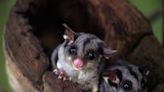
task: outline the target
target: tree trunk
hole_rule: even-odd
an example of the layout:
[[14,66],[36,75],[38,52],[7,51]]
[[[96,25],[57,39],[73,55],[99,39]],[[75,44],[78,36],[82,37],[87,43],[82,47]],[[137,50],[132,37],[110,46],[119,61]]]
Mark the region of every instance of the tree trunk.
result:
[[15,6],[11,9],[7,24],[6,25],[4,35],[4,47],[6,59],[6,66],[10,82],[15,92],[82,92],[76,85],[69,81],[62,81],[57,79],[57,76],[52,73],[51,69],[51,65],[49,61],[48,57],[53,48],[63,41],[62,36],[64,32],[64,28],[62,27],[62,23],[68,24],[72,29],[76,31],[92,33],[96,35],[102,39],[106,42],[107,46],[118,50],[119,56],[123,57],[128,60],[132,63],[145,67],[150,70],[150,74],[148,78],[148,92],[163,92],[158,90],[163,88],[164,82],[164,74],[162,74],[164,71],[164,52],[161,45],[157,41],[152,32],[152,28],[146,18],[132,5],[126,0],[17,0]]

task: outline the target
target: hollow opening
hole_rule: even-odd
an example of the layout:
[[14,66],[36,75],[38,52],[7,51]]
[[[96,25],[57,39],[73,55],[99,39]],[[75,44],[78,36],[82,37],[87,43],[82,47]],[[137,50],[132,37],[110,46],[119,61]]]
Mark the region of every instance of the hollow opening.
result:
[[53,48],[54,48],[58,45],[63,41],[62,35],[64,34],[64,30],[65,30],[62,24],[65,23],[72,29],[76,32],[84,32],[91,33],[96,35],[102,39],[104,39],[104,33],[103,28],[99,25],[98,24],[98,20],[95,18],[93,16],[90,12],[89,7],[87,7],[89,3],[87,1],[79,0],[37,0],[32,1],[34,2],[29,3],[29,8],[23,13],[21,13],[23,16],[27,18],[29,23],[32,28],[32,32],[36,35],[41,42],[47,55],[50,55],[51,52]]

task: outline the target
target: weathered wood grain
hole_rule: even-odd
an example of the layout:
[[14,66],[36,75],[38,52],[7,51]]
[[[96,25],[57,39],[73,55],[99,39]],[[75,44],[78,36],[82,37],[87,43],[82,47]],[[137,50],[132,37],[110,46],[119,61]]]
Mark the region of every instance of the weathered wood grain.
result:
[[76,85],[69,81],[64,81],[58,80],[56,76],[52,72],[50,63],[48,57],[52,49],[56,46],[63,41],[62,36],[64,32],[64,28],[62,27],[62,23],[66,23],[74,30],[78,32],[87,32],[95,34],[106,42],[107,46],[118,50],[118,55],[127,59],[133,63],[145,67],[150,70],[150,74],[148,77],[148,92],[164,92],[158,90],[162,90],[164,81],[164,52],[162,47],[153,35],[151,27],[148,20],[144,17],[142,13],[138,10],[126,0],[17,0],[15,6],[11,9],[7,23],[4,32],[4,47],[6,59],[6,67],[8,72],[10,83],[15,91],[16,92],[82,92]]

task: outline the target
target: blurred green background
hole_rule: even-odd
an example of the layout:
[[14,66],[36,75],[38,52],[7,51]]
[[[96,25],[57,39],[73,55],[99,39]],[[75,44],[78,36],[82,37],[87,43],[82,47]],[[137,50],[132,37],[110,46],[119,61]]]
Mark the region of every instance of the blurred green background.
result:
[[[151,19],[151,23],[153,28],[153,31],[155,35],[161,44],[162,40],[162,16],[160,12],[162,8],[162,0],[130,0],[140,11],[144,13],[145,16]],[[7,78],[5,70],[5,66],[3,65],[5,65],[3,53],[2,44],[2,39],[3,29],[6,22],[6,20],[8,16],[9,11],[12,5],[14,4],[15,0],[0,0],[0,89],[6,90],[4,91],[7,92],[12,92],[12,90],[11,90],[7,81]]]

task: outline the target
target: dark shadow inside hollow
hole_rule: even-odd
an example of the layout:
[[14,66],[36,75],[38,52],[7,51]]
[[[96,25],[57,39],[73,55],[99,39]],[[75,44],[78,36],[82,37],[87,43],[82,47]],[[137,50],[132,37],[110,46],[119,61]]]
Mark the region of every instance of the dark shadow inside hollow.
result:
[[25,17],[28,19],[29,23],[32,27],[32,31],[39,39],[41,41],[46,53],[49,55],[51,52],[53,48],[54,48],[63,41],[62,35],[64,34],[64,28],[61,24],[65,23],[72,29],[76,32],[83,32],[92,33],[96,35],[102,39],[104,39],[104,32],[103,28],[99,25],[97,19],[92,16],[91,15],[89,12],[86,1],[85,2],[82,0],[48,0],[35,0],[29,4],[29,7],[26,12],[22,13],[24,17]]

